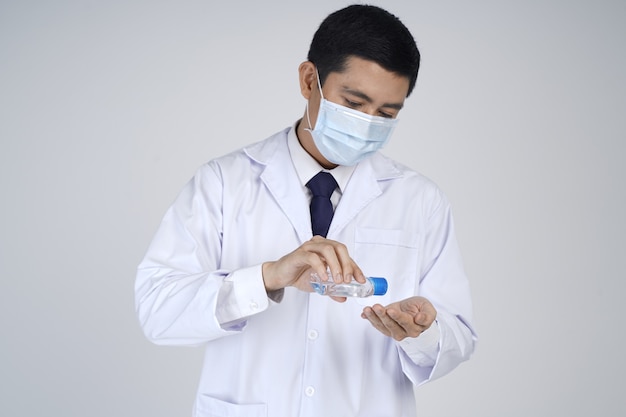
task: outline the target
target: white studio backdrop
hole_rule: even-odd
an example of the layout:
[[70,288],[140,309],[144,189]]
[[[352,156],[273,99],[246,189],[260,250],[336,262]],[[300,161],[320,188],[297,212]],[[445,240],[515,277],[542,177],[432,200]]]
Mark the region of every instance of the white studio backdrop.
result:
[[[297,84],[297,66],[304,60],[313,33],[325,15],[349,3],[325,0],[315,2],[99,1],[0,1],[0,216],[0,416],[190,416],[202,358],[202,348],[160,348],[144,340],[134,312],[133,290],[135,270],[164,212],[191,175],[203,162],[265,137],[293,123],[305,109]],[[424,57],[416,91],[407,101],[397,132],[385,152],[434,179],[453,202],[457,229],[471,282],[480,341],[475,356],[453,373],[416,391],[421,416],[614,416],[626,414],[621,376],[626,372],[620,302],[626,288],[622,256],[624,249],[626,102],[626,3],[621,1],[380,1],[374,2],[400,17],[413,33]]]

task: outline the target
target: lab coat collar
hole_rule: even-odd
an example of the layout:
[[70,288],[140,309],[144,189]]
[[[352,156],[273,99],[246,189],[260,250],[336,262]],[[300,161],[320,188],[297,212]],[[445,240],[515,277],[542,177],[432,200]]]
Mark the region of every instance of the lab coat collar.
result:
[[[251,159],[263,166],[260,177],[294,227],[302,243],[309,240],[312,236],[308,202],[291,159],[287,143],[290,127],[276,134],[267,140],[245,147],[244,151]],[[380,153],[376,153],[357,165],[347,185],[336,209],[327,237],[331,239],[336,235],[369,203],[382,194],[382,190],[379,182],[392,180],[403,175],[394,162]]]
[[[267,140],[255,143],[244,148],[245,153],[253,160],[262,165],[266,166],[273,162],[288,163],[293,170],[293,164],[287,148],[287,140],[289,132],[295,128],[295,125],[279,132]],[[401,177],[403,175],[401,170],[397,167],[397,163],[382,154],[378,152],[356,165],[355,172],[365,171],[370,172],[375,181],[383,181]],[[277,167],[284,170],[285,166]]]

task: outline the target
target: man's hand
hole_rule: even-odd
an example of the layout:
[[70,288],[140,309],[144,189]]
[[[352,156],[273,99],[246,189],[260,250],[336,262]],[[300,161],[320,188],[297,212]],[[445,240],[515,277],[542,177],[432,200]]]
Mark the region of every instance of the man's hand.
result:
[[[365,276],[349,255],[346,246],[339,242],[316,236],[292,252],[273,262],[267,262],[263,264],[263,277],[266,289],[272,291],[291,286],[307,292],[311,292],[310,279],[310,274],[315,271],[322,279],[326,281],[328,267],[332,275],[333,281],[337,283],[349,283],[353,278],[360,283],[365,283]],[[332,297],[338,301],[345,301],[345,297]]]
[[435,319],[437,312],[433,305],[425,298],[416,296],[388,305],[386,308],[379,304],[364,309],[361,317],[370,321],[373,326],[382,333],[398,341],[408,337],[416,337],[429,328]]

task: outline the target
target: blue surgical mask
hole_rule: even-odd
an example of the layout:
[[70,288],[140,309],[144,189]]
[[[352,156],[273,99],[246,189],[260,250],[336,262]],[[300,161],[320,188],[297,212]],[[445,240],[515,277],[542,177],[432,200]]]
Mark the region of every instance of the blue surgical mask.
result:
[[[399,119],[396,119],[374,116],[334,103],[324,99],[318,75],[318,85],[322,97],[315,127],[306,129],[312,135],[315,145],[323,156],[329,161],[335,164],[351,166],[356,164],[380,149],[387,143]],[[307,104],[307,117],[310,128],[311,125]]]

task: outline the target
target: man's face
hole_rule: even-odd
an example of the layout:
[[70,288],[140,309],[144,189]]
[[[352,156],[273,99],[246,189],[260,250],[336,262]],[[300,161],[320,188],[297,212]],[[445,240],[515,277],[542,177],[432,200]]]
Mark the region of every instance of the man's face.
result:
[[[346,62],[346,69],[342,72],[331,72],[327,77],[322,88],[323,97],[332,102],[375,116],[396,118],[404,103],[409,87],[409,81],[407,77],[396,74],[384,69],[376,63],[356,57],[349,57]],[[314,126],[319,107],[320,93],[314,90],[309,101],[311,122]]]
[[[409,89],[409,78],[386,70],[372,61],[356,57],[349,57],[346,62],[346,69],[342,72],[330,72],[322,87],[323,98],[334,103],[374,116],[396,118],[403,105]],[[308,117],[310,125],[306,115],[300,124],[307,128],[313,129],[317,119],[321,98],[317,82],[317,75],[315,67],[311,62],[301,64],[301,86],[303,94],[308,100]],[[309,133],[303,131],[299,136],[301,142],[307,151],[325,167],[335,166],[323,157],[316,148]]]

